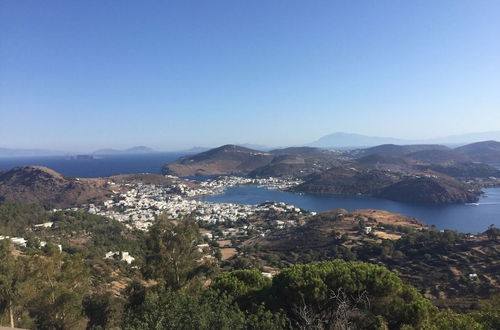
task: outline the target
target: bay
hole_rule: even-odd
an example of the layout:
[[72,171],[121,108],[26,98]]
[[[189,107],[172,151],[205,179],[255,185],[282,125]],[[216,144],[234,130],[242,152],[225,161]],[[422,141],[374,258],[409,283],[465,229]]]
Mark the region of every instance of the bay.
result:
[[484,189],[485,194],[481,196],[478,204],[429,205],[405,203],[359,196],[320,195],[316,194],[295,193],[269,189],[256,186],[239,186],[229,188],[221,194],[203,197],[202,200],[221,203],[258,204],[268,201],[283,202],[297,206],[310,211],[318,212],[336,209],[345,209],[349,211],[360,209],[378,209],[402,214],[406,216],[416,218],[429,225],[434,225],[439,229],[450,229],[465,232],[477,233],[485,231],[491,223],[500,228],[500,188],[490,188]]

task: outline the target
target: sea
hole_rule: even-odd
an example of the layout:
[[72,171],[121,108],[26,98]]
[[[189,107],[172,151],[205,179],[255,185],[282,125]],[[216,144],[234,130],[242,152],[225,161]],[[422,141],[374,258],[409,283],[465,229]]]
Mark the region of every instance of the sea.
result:
[[72,159],[67,156],[33,157],[0,158],[0,171],[10,169],[17,166],[28,165],[39,165],[47,167],[64,175],[85,178],[100,177],[104,177],[121,174],[142,173],[160,173],[162,166],[167,163],[172,162],[187,154],[184,153],[172,153],[167,153],[107,155],[97,156],[93,159],[87,158]]
[[[310,211],[318,212],[335,209],[355,210],[360,209],[379,209],[397,213],[416,218],[429,225],[433,225],[440,229],[450,229],[462,232],[476,233],[485,231],[491,224],[500,227],[500,188],[487,188],[477,204],[431,205],[405,203],[360,196],[347,196],[295,193],[269,189],[257,186],[230,187],[221,194],[203,197],[205,201],[225,203],[258,204],[268,201],[272,201],[289,203]],[[120,174],[141,173],[160,173],[162,166],[185,155],[181,153],[156,153],[154,154],[126,155],[115,155],[103,156],[97,159],[70,159],[64,156],[38,157],[0,158],[0,170],[5,170],[22,165],[41,165],[52,169],[64,175],[79,177],[103,177]],[[492,164],[499,168],[500,164]],[[198,178],[193,179],[205,179],[209,177]]]
[[345,196],[286,192],[257,186],[240,186],[232,187],[217,195],[205,196],[203,200],[211,202],[246,204],[259,204],[266,201],[284,202],[311,211],[318,212],[336,209],[345,209],[349,211],[360,209],[377,209],[389,211],[416,218],[429,225],[433,225],[440,229],[449,229],[467,233],[475,233],[484,232],[492,224],[500,228],[500,188],[487,188],[477,204],[430,205],[405,203],[362,196]]

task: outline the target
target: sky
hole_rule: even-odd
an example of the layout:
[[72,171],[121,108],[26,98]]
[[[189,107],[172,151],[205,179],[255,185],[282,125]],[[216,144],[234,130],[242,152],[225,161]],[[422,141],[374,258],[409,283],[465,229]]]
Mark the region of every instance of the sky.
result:
[[85,151],[104,147],[123,148],[142,144],[161,150],[176,150],[199,146],[214,146],[229,143],[248,143],[272,146],[301,145],[337,131],[411,139],[421,139],[472,132],[500,130],[500,0],[398,1],[368,0],[362,1],[226,0],[195,1],[61,0],[1,0],[0,5],[0,147]]

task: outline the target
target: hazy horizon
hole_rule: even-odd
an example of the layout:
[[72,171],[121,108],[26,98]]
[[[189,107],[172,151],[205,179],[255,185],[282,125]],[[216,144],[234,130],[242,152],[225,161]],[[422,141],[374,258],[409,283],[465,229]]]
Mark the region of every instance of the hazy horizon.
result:
[[[262,148],[267,149],[309,146],[315,146],[313,142],[318,142],[321,138],[328,137],[330,133],[315,140],[300,144],[275,145],[263,144],[256,144],[249,142],[243,142],[227,141],[217,144],[210,145],[208,144],[193,145],[182,148],[175,149],[165,145],[148,145],[134,144],[121,146],[106,145],[102,145],[91,148],[87,146],[86,148],[78,148],[73,146],[65,149],[45,148],[30,147],[22,148],[18,148],[0,144],[0,149],[25,150],[41,150],[71,154],[80,153],[87,154],[106,151],[126,151],[133,148],[140,147],[152,148],[154,152],[182,152],[199,149],[209,149],[230,144],[243,146],[256,149]],[[351,145],[339,145],[336,147],[368,147],[381,144],[439,144],[448,145],[453,147],[470,143],[492,140],[500,142],[500,131],[491,131],[487,132],[472,132],[461,135],[440,136],[428,137],[413,140],[387,136],[368,136],[356,133],[344,132],[333,132],[332,135],[341,134],[352,135],[369,138],[380,139],[392,139],[400,141],[391,141],[379,143],[359,144],[354,143]],[[335,147],[335,145],[331,145],[326,147]]]
[[211,147],[229,143],[274,146],[304,145],[336,131],[412,140],[420,140],[474,132],[500,131],[500,1],[438,1],[419,3],[388,1],[359,2],[321,1],[310,3],[299,1],[241,1],[144,3],[94,0],[79,2],[5,0],[0,3],[0,147],[88,152],[102,148],[123,149],[138,145],[171,151],[188,149],[194,146]]

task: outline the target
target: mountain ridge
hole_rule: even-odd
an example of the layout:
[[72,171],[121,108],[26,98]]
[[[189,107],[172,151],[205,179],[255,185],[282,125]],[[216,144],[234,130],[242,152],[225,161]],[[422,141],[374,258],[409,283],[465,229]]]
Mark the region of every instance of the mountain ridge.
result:
[[371,136],[362,134],[342,132],[336,132],[323,136],[312,142],[305,144],[307,146],[317,147],[330,149],[339,148],[365,148],[383,144],[397,144],[401,145],[418,144],[442,144],[450,146],[458,146],[473,143],[479,141],[492,140],[496,140],[500,141],[500,131],[490,131],[488,132],[481,132],[462,134],[453,135],[441,137],[425,139],[405,139],[390,137]]
[[141,154],[156,153],[157,151],[151,148],[144,146],[137,146],[133,147],[121,150],[119,149],[99,149],[91,153],[94,155],[101,155],[128,154]]

